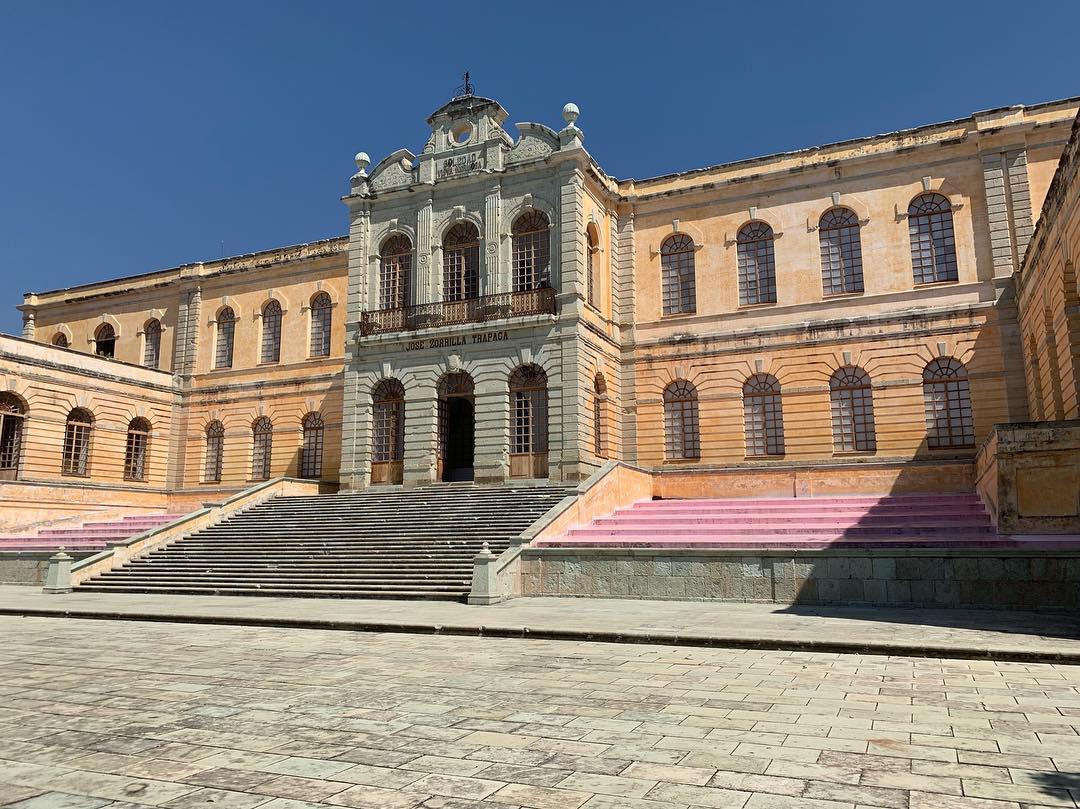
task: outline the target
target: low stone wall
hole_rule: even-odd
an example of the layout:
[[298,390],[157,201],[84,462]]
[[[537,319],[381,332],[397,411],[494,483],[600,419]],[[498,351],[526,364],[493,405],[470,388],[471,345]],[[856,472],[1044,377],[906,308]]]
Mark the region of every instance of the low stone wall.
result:
[[[0,552],[0,585],[8,585],[12,584],[42,586],[45,581],[49,558],[57,553],[56,549],[37,551],[8,551]],[[94,555],[95,551],[78,551],[66,550],[65,552],[75,560],[81,560]]]
[[974,464],[970,459],[946,460],[926,460],[865,458],[805,463],[777,461],[756,462],[718,467],[666,468],[654,470],[654,495],[665,498],[792,497],[971,492],[975,487]]
[[1006,534],[1080,534],[1080,420],[1067,421],[995,424],[993,435],[980,448],[977,464],[981,470],[979,490],[984,500],[993,504],[998,532]]
[[522,594],[526,596],[566,596],[706,600],[788,604],[1051,609],[1080,607],[1080,552],[1036,551],[1003,549],[862,551],[858,550],[789,551],[773,550],[755,552],[689,549],[588,549],[524,548],[521,557]]
[[119,486],[96,484],[17,480],[19,481],[0,481],[0,534],[18,534],[33,533],[43,528],[74,527],[86,521],[105,521],[128,516],[163,513],[167,510],[168,498],[164,491],[139,489],[136,485]]

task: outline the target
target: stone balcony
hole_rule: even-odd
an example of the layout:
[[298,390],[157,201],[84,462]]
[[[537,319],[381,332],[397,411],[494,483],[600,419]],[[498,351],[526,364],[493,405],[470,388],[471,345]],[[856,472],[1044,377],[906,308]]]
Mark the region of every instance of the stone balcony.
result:
[[556,291],[550,287],[526,291],[501,293],[463,300],[431,303],[361,313],[359,332],[360,336],[405,332],[438,327],[497,321],[522,316],[556,313]]

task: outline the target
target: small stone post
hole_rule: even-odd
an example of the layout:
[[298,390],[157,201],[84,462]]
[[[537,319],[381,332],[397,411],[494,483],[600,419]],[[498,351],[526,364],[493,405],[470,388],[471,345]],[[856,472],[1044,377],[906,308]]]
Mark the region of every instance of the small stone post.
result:
[[474,558],[473,562],[474,566],[471,590],[468,599],[469,605],[488,605],[500,601],[497,591],[497,577],[495,565],[497,558],[491,551],[488,542],[484,541],[482,549]]
[[42,592],[50,594],[62,594],[72,592],[71,575],[72,557],[66,554],[62,545],[56,554],[50,557],[46,577],[46,582]]

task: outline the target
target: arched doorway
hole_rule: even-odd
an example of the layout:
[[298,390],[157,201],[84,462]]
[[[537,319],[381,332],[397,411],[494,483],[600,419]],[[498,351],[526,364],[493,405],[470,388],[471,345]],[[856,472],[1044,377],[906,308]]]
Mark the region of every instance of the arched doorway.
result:
[[474,401],[474,385],[471,375],[462,371],[447,373],[440,381],[438,389],[438,462],[437,469],[438,479],[445,482],[460,481],[470,481],[474,479],[474,444],[475,424]]
[[542,368],[534,364],[519,366],[509,377],[510,437],[509,474],[510,478],[548,478],[548,447],[547,376]]

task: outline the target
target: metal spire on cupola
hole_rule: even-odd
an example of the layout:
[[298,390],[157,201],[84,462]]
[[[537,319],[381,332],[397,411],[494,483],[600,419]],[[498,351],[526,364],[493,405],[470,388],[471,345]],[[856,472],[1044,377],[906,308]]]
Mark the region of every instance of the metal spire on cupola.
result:
[[456,98],[472,97],[474,94],[474,90],[469,71],[465,71],[463,75],[463,83],[456,88]]

